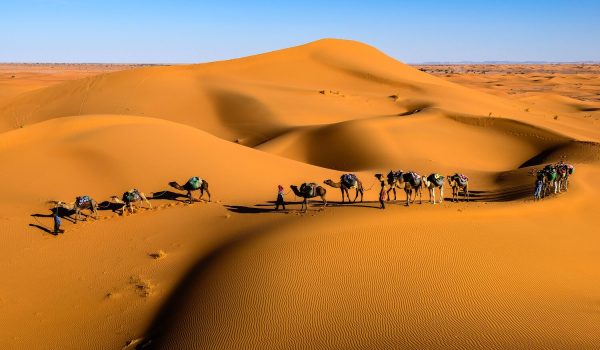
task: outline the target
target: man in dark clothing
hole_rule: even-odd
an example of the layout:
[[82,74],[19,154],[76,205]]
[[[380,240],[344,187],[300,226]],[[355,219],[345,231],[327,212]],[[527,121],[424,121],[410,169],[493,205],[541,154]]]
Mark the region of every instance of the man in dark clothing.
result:
[[284,211],[285,210],[284,193],[284,189],[282,185],[278,185],[278,193],[277,197],[276,206],[275,210],[279,210],[279,206],[281,205]]
[[64,233],[65,231],[62,229],[60,227],[62,223],[60,218],[58,214],[58,206],[57,206],[54,211],[54,232],[52,232],[56,235]]

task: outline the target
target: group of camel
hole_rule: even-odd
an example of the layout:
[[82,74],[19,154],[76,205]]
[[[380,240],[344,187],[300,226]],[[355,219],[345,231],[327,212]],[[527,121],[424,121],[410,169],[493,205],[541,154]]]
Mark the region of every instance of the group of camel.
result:
[[[144,203],[151,209],[152,205],[145,194],[137,189],[132,189],[123,193],[122,197],[114,196],[109,197],[111,202],[118,204],[122,204],[121,211],[121,215],[125,215],[126,212],[134,213],[137,208],[141,208]],[[97,219],[99,206],[97,201],[88,196],[78,196],[73,203],[56,202],[56,206],[75,213],[76,216],[75,223],[81,220],[81,212],[88,209],[93,217]],[[210,203],[211,197],[208,187],[208,181],[196,177],[192,177],[182,186],[175,181],[169,182],[169,186],[181,191],[186,191],[186,196],[190,204],[193,200],[192,192],[198,190],[199,194],[198,200],[202,200],[205,192],[208,194],[208,200]]]
[[569,177],[574,173],[574,168],[571,164],[567,164],[562,161],[556,164],[549,164],[540,170],[536,171],[536,190],[534,193],[534,200],[539,200],[553,193],[558,194],[563,191],[567,191],[568,189]]
[[[422,176],[414,172],[405,172],[401,171],[391,171],[385,176],[379,173],[374,175],[380,183],[382,191],[381,201],[385,192],[386,200],[390,201],[390,192],[392,192],[396,201],[396,189],[404,189],[406,196],[406,207],[415,202],[418,195],[420,204],[422,202],[422,191],[427,188],[429,195],[429,200],[431,204],[441,203],[444,198],[444,180],[446,179],[452,190],[452,201],[458,201],[461,193],[466,201],[470,200],[468,179],[465,175],[457,173],[450,176],[444,176],[434,173],[427,176]],[[555,165],[551,164],[536,172],[537,181],[536,186],[540,186],[535,193],[535,199],[538,200],[552,193],[556,194],[567,190],[569,177],[574,171],[574,166],[561,162]],[[362,202],[365,189],[361,180],[355,174],[343,174],[337,182],[330,179],[325,180],[324,184],[334,188],[340,188],[343,204],[347,198],[350,203],[350,190],[355,189],[355,196],[352,202],[356,202],[360,194],[360,202]],[[121,215],[125,215],[127,211],[134,213],[136,205],[140,209],[144,203],[151,209],[152,205],[144,193],[136,189],[132,189],[122,194],[121,199],[117,196],[109,197],[113,203],[122,204]],[[327,207],[326,189],[316,183],[304,183],[299,187],[295,185],[290,186],[295,195],[303,199],[301,210],[306,211],[308,199],[320,197],[323,203],[323,207]],[[76,213],[76,221],[80,221],[82,210],[89,210],[93,216],[97,218],[98,203],[92,198],[88,196],[78,196],[73,203],[56,202],[56,206]],[[169,182],[170,186],[181,191],[185,191],[189,203],[193,202],[192,191],[200,191],[198,200],[202,200],[205,191],[208,195],[208,202],[211,198],[207,181],[193,176],[183,186],[175,181]],[[439,190],[439,201],[436,201],[435,189]]]
[[[375,176],[380,182],[383,191],[385,187],[389,187],[386,192],[386,200],[390,201],[390,192],[394,193],[394,200],[396,200],[396,189],[403,189],[406,194],[406,205],[409,206],[411,202],[414,203],[418,194],[420,202],[422,204],[422,190],[427,189],[429,193],[429,202],[433,204],[442,203],[444,196],[443,192],[444,180],[447,179],[448,183],[452,190],[452,201],[459,201],[459,194],[463,194],[465,200],[469,201],[468,179],[465,175],[457,173],[447,177],[434,173],[427,176],[422,176],[414,172],[405,172],[401,171],[390,171],[385,177],[381,174],[375,174]],[[342,197],[342,202],[344,204],[346,197],[350,203],[349,191],[354,188],[355,192],[354,203],[360,194],[360,202],[362,202],[365,189],[361,180],[355,174],[345,174],[340,177],[340,181],[336,182],[330,179],[325,180],[323,184],[340,189]],[[313,198],[320,197],[323,202],[323,207],[327,206],[326,191],[324,187],[314,183],[305,183],[300,186],[292,185],[291,189],[297,197],[303,198],[301,210],[307,211],[307,200]],[[438,189],[440,196],[439,201],[436,201],[435,190]]]

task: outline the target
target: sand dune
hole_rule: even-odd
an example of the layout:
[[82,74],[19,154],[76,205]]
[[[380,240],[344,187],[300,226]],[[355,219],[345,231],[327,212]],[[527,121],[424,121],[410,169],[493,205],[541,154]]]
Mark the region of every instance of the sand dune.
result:
[[[3,234],[0,294],[0,347],[4,349],[129,349],[434,348],[556,348],[595,348],[600,340],[599,294],[595,203],[599,192],[594,184],[600,173],[600,129],[597,123],[597,100],[576,98],[560,86],[577,80],[579,75],[548,77],[502,75],[484,78],[472,73],[436,77],[397,61],[374,48],[358,42],[328,39],[260,55],[206,64],[138,68],[46,85],[0,86],[0,181]],[[412,170],[422,173],[469,174],[473,203],[415,204],[407,208],[393,201],[385,211],[377,209],[378,187],[373,174],[394,169]],[[49,200],[69,201],[84,193],[102,202],[135,186],[152,197],[153,207],[124,217],[104,202],[98,219],[76,224],[65,216],[65,235],[49,235],[52,222]],[[323,211],[312,201],[306,214],[299,213],[300,200],[287,191],[288,212],[271,212],[277,186],[339,178],[343,171],[356,172],[366,188],[364,203],[340,204],[340,190],[325,186],[330,206]],[[531,201],[534,168],[564,159],[577,167],[568,192],[536,203]],[[182,182],[194,174],[208,180],[213,202],[185,203],[168,181]],[[533,91],[536,84],[555,85],[551,93]]]

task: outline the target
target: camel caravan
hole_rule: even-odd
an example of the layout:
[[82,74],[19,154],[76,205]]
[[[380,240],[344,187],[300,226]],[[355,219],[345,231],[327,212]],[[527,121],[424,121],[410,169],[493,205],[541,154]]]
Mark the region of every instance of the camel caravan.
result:
[[[455,174],[447,177],[436,173],[429,174],[428,176],[422,176],[413,171],[405,172],[401,170],[395,171],[392,170],[385,176],[381,173],[375,174],[375,178],[380,182],[381,188],[380,197],[381,209],[385,208],[384,201],[391,201],[390,191],[393,195],[393,200],[397,201],[397,190],[404,190],[406,197],[405,205],[409,206],[415,202],[418,196],[421,205],[423,191],[427,190],[429,194],[429,203],[434,204],[442,203],[444,196],[444,180],[447,178],[453,194],[453,201],[459,201],[459,194],[462,194],[465,201],[469,201],[468,177],[463,174]],[[357,201],[359,196],[362,203],[365,190],[366,191],[361,180],[354,174],[347,173],[340,176],[340,181],[335,181],[328,179],[323,182],[324,184],[334,188],[340,189],[342,201],[340,202],[345,203],[347,198],[348,203]],[[292,184],[291,188],[295,195],[303,199],[301,210],[306,212],[308,199],[320,197],[323,203],[322,209],[327,206],[326,193],[326,189],[315,183],[306,182],[299,187]],[[356,192],[353,200],[349,197],[352,189]],[[436,189],[439,194],[439,200],[436,199]]]
[[566,192],[568,189],[569,178],[574,172],[574,166],[570,164],[566,164],[562,160],[556,164],[548,164],[543,168],[535,172],[536,180],[534,194],[534,200],[538,201],[553,194],[556,195],[562,192]]
[[[66,210],[68,216],[75,214],[75,219],[72,221],[76,224],[82,220],[82,212],[85,210],[89,211],[89,215],[85,216],[83,220],[87,221],[88,217],[92,217],[98,220],[98,210],[116,206],[115,212],[119,213],[123,216],[127,213],[133,214],[144,206],[148,209],[153,209],[152,205],[148,198],[144,193],[137,189],[131,189],[123,193],[121,197],[117,196],[112,196],[104,204],[100,204],[90,196],[86,195],[76,197],[74,201],[70,203],[59,201],[50,201],[55,204],[54,211],[55,226],[52,233],[57,234],[65,232],[60,227],[61,220],[58,216],[59,209]],[[195,176],[190,178],[184,185],[180,185],[175,181],[169,182],[169,186],[181,191],[185,191],[186,195],[179,195],[187,198],[186,203],[191,203],[194,201],[202,201],[205,192],[208,196],[208,202],[211,202],[211,195],[208,188],[208,182]],[[192,192],[199,191],[199,195],[197,200],[193,198]],[[152,198],[159,198],[160,196],[155,193]],[[179,196],[176,193],[175,197]]]
[[[465,201],[470,202],[469,185],[469,179],[465,174],[457,173],[449,176],[445,176],[435,173],[423,176],[413,171],[392,170],[385,176],[380,173],[374,175],[379,182],[381,188],[379,198],[381,209],[385,209],[385,201],[390,202],[393,193],[393,200],[397,201],[397,190],[403,190],[405,194],[405,205],[414,204],[418,196],[421,205],[423,192],[427,189],[430,204],[438,204],[443,202],[445,179],[452,191],[451,202]],[[66,210],[69,216],[75,214],[74,223],[80,222],[84,209],[91,214],[85,216],[85,221],[89,217],[98,218],[98,210],[114,206],[113,210],[123,216],[127,213],[133,214],[144,206],[149,209],[153,208],[151,203],[145,194],[137,189],[131,189],[118,196],[111,196],[109,201],[102,205],[89,196],[85,195],[76,197],[72,203],[59,202],[53,201],[55,205],[54,212],[55,223],[54,234],[65,232],[60,227],[59,209]],[[536,201],[554,194],[558,194],[568,190],[569,184],[569,178],[574,172],[574,167],[561,161],[556,164],[549,164],[540,170],[534,171],[536,178],[534,197]],[[362,203],[364,192],[370,190],[364,188],[363,183],[355,174],[347,173],[340,176],[339,181],[328,179],[323,181],[324,185],[341,190],[341,203],[355,203],[359,198]],[[202,201],[205,193],[209,196],[207,202],[211,202],[211,195],[207,181],[195,176],[182,185],[175,181],[168,182],[169,186],[179,191],[184,191],[185,195],[169,192],[172,198],[185,197],[190,205],[193,201]],[[302,198],[300,210],[305,213],[308,209],[308,200],[319,197],[322,202],[322,209],[327,206],[327,189],[315,182],[306,182],[299,186],[291,185],[290,189],[296,197]],[[278,210],[282,203],[285,211],[285,203],[283,199],[283,187],[279,185],[277,204],[274,210]],[[161,198],[161,194],[154,193],[151,199]],[[192,193],[199,190],[198,198],[194,199]],[[353,189],[354,195],[352,201],[350,194]]]

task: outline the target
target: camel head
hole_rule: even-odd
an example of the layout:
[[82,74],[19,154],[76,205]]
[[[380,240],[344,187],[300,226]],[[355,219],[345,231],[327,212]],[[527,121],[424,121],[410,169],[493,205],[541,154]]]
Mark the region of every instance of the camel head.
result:
[[117,196],[111,196],[110,199],[116,203],[123,203],[123,201]]
[[322,181],[326,184],[330,186],[335,187],[336,185],[336,184],[333,180],[329,179],[325,179],[327,180]]
[[379,181],[382,181],[383,177],[384,176],[380,173],[378,173],[374,175]]

